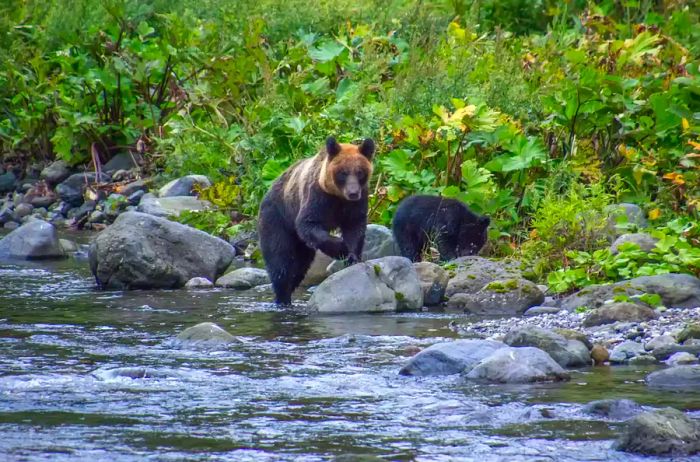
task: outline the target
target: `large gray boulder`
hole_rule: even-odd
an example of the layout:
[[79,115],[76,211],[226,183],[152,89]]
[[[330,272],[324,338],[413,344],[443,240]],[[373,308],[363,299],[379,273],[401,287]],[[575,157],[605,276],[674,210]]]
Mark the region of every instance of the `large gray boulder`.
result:
[[641,250],[649,252],[655,248],[657,239],[646,233],[628,233],[622,235],[615,240],[611,246],[610,249],[613,254],[619,253],[619,248],[622,244],[631,243],[638,245]]
[[319,250],[317,250],[313,260],[307,272],[303,281],[301,282],[301,286],[307,287],[319,284],[325,280],[331,273],[328,267],[336,261]]
[[656,456],[685,456],[700,453],[700,425],[680,411],[672,408],[665,408],[649,412],[641,413],[627,422],[621,435],[615,444],[615,449],[627,452]]
[[[392,232],[385,226],[377,224],[368,224],[366,229],[365,240],[363,248],[362,259],[364,261],[381,258],[388,256],[399,256],[400,254],[395,243]],[[338,271],[345,267],[342,261],[335,261],[327,268],[328,275]]]
[[376,224],[368,224],[366,230],[364,247],[363,248],[363,259],[368,260],[381,258],[389,256],[399,256],[400,254],[394,240],[391,230],[382,225]]
[[608,206],[605,210],[608,216],[608,223],[607,227],[610,234],[617,236],[625,233],[624,228],[618,228],[618,225],[632,225],[639,229],[646,228],[648,224],[643,210],[635,204],[627,203],[621,203]]
[[91,185],[97,182],[104,182],[109,180],[109,176],[103,174],[98,177],[96,173],[77,173],[72,175],[56,186],[56,191],[60,199],[73,207],[77,207],[83,204],[85,191],[88,185]]
[[114,172],[120,170],[129,170],[139,166],[139,163],[143,160],[141,155],[137,153],[125,152],[121,152],[112,157],[102,168],[104,172]]
[[681,365],[654,372],[648,375],[645,380],[647,385],[652,388],[672,391],[687,392],[694,391],[696,392],[700,390],[700,365]]
[[591,359],[588,349],[580,340],[570,340],[557,333],[535,326],[522,326],[513,329],[507,333],[503,340],[508,345],[512,347],[534,347],[542,350],[549,354],[557,363],[563,367],[576,367],[590,365]]
[[157,195],[162,198],[166,197],[181,196],[191,196],[195,195],[194,188],[196,185],[202,188],[210,187],[212,184],[208,177],[201,175],[189,175],[173,180],[161,187]]
[[46,167],[41,171],[40,177],[45,180],[48,184],[52,185],[56,185],[60,183],[66,179],[71,175],[71,170],[69,166],[64,160],[58,160],[53,162]]
[[663,347],[677,344],[678,343],[674,337],[667,334],[663,334],[653,338],[649,341],[645,343],[645,350],[650,351],[660,347]]
[[469,339],[435,344],[421,351],[410,359],[400,370],[398,374],[409,376],[430,376],[458,374],[469,370],[480,361],[490,355],[498,349],[507,347],[504,343],[495,341]]
[[137,211],[160,217],[165,217],[172,216],[177,217],[184,211],[201,211],[209,209],[212,205],[207,201],[201,200],[191,196],[171,196],[159,198],[150,193],[143,195],[137,207]]
[[615,295],[626,295],[631,296],[645,294],[656,294],[660,295],[665,306],[671,308],[692,308],[700,306],[700,279],[688,274],[669,273],[651,276],[642,276],[629,280],[611,284],[589,286],[561,300],[558,304],[561,308],[571,312],[580,307],[585,307],[592,309],[600,307],[608,300],[613,300]]
[[60,243],[55,227],[51,224],[41,220],[34,219],[16,229],[0,240],[0,259],[43,259],[62,258],[66,255]]
[[240,290],[245,290],[254,287],[271,283],[268,274],[264,269],[248,267],[235,269],[216,280],[215,285],[218,287],[232,288]]
[[446,270],[434,263],[428,262],[418,262],[413,264],[419,277],[423,294],[423,301],[425,306],[434,306],[442,303],[446,288],[449,281],[449,276]]
[[466,376],[470,379],[498,383],[524,383],[568,380],[569,376],[564,369],[545,352],[537,348],[531,347],[514,348],[509,347],[499,349],[479,362]]
[[587,315],[583,322],[584,327],[590,327],[619,322],[636,322],[647,321],[655,319],[659,316],[657,312],[647,306],[628,302],[619,302],[617,303],[607,304],[593,311]]
[[13,172],[10,171],[0,174],[0,195],[5,193],[14,191],[17,185],[17,177]]
[[378,312],[421,309],[423,303],[422,291],[419,278],[410,260],[403,257],[385,257],[353,265],[332,275],[318,286],[309,300],[309,308],[315,311],[323,313]]
[[446,289],[445,295],[450,298],[458,294],[473,294],[477,292],[490,282],[497,280],[520,279],[522,276],[518,267],[519,263],[515,261],[506,261],[504,260],[496,261],[477,256],[468,256],[458,258],[448,263],[455,267],[454,274],[451,278]]
[[452,294],[446,305],[451,308],[463,309],[467,312],[480,315],[521,315],[529,308],[543,303],[544,295],[537,285],[528,280],[520,278],[511,278],[491,281],[475,293],[462,293]]
[[178,288],[184,286],[192,277],[204,277],[212,281],[224,272],[231,262],[235,254],[233,247],[226,242],[196,229],[158,217],[138,212],[125,212],[118,217],[115,222],[100,234],[92,243],[89,250],[90,267],[99,286],[107,288],[132,289],[143,288]]

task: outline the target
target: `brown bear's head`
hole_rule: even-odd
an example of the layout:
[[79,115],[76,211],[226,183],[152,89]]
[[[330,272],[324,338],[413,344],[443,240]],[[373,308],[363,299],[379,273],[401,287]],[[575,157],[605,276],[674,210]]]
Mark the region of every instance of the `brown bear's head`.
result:
[[333,137],[329,137],[326,142],[326,151],[325,168],[322,173],[321,184],[325,191],[349,201],[357,201],[367,196],[367,185],[373,169],[371,161],[375,150],[375,145],[372,139],[365,139],[360,146],[352,144],[338,143]]

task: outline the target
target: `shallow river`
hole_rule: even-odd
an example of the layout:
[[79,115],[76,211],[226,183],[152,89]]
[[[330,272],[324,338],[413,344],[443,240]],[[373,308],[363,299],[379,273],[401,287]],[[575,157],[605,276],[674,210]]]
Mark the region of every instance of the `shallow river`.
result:
[[[430,313],[359,316],[318,316],[275,309],[267,292],[236,292],[231,290],[104,292],[96,291],[85,260],[71,259],[56,263],[0,264],[0,460],[82,460],[137,461],[150,460],[323,461],[343,453],[371,454],[398,461],[518,461],[651,460],[610,450],[619,423],[582,414],[581,404],[599,398],[627,397],[649,405],[674,405],[700,417],[700,396],[650,392],[642,382],[644,368],[599,368],[575,372],[570,383],[526,386],[489,386],[472,384],[458,377],[420,379],[397,376],[398,370],[415,349],[455,336],[446,325],[460,314]],[[216,322],[243,342],[218,349],[184,349],[172,340],[182,329],[203,321]]]

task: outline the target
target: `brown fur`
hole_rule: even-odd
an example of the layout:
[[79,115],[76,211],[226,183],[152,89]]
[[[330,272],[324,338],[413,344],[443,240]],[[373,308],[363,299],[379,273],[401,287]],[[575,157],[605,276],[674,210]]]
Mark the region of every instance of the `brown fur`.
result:
[[[371,159],[375,150],[374,142],[368,138],[360,146],[338,143],[332,138],[328,138],[325,147],[314,157],[297,162],[281,175],[268,192],[261,205],[258,228],[262,252],[278,303],[290,304],[292,292],[302,280],[317,250],[335,259],[346,259],[350,264],[359,261],[362,254],[368,209],[368,184],[372,169]],[[329,234],[336,229],[340,230],[342,238]]]

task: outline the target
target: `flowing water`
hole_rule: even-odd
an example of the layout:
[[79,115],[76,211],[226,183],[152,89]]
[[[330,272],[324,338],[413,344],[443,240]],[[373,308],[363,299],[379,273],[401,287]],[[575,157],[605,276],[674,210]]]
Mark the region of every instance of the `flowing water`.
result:
[[[235,292],[231,290],[96,292],[85,260],[70,259],[54,263],[0,264],[0,460],[90,460],[129,461],[158,460],[320,461],[342,454],[366,454],[399,461],[527,461],[650,460],[610,449],[620,423],[582,414],[582,403],[601,398],[627,397],[651,406],[672,405],[700,417],[700,395],[654,393],[641,382],[647,370],[636,368],[600,368],[576,371],[569,383],[520,386],[492,386],[472,384],[459,377],[415,378],[398,376],[397,371],[415,349],[455,336],[447,325],[460,314],[433,313],[338,316],[321,316],[274,308],[266,291]],[[184,328],[205,321],[215,322],[239,338],[242,342],[219,348],[185,348],[173,339]]]

